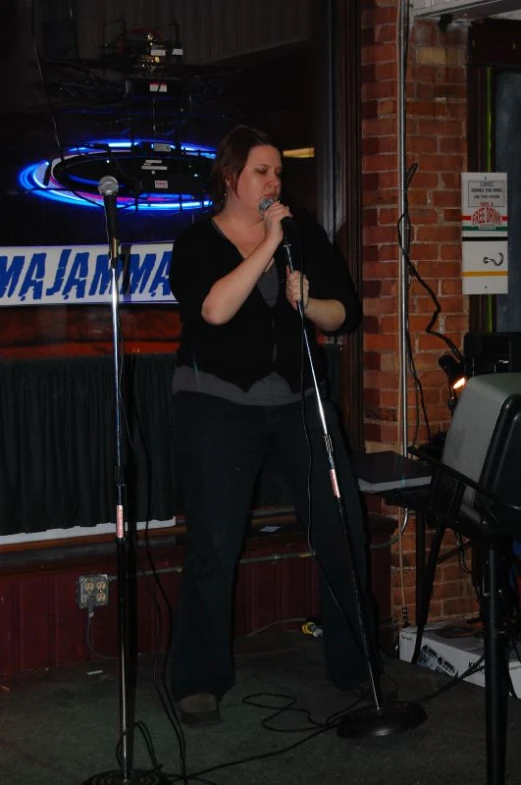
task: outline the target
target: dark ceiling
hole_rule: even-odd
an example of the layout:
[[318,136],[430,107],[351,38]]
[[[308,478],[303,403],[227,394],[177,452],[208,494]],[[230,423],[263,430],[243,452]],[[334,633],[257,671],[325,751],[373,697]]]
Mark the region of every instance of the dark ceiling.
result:
[[[97,138],[129,139],[141,136],[215,145],[224,132],[240,121],[255,125],[273,133],[283,147],[306,147],[314,145],[314,124],[311,46],[308,42],[240,55],[215,65],[188,65],[179,58],[162,59],[156,72],[148,57],[147,31],[139,30],[105,48],[95,58],[79,58],[73,49],[78,33],[74,14],[65,13],[76,5],[70,2],[34,2],[31,8],[21,0],[3,2],[0,38],[0,81],[2,88],[0,138],[3,154],[1,200],[4,216],[3,245],[20,245],[104,242],[104,224],[98,210],[71,208],[26,193],[17,180],[20,169],[33,161],[58,159],[69,147]],[[122,237],[129,242],[162,240],[174,236],[178,226],[192,219],[187,215],[180,218],[170,214],[145,214],[129,211],[122,215]],[[313,160],[287,160],[287,191],[292,201],[313,210],[314,194]],[[169,96],[151,99],[146,86],[155,76],[163,78],[169,77]]]

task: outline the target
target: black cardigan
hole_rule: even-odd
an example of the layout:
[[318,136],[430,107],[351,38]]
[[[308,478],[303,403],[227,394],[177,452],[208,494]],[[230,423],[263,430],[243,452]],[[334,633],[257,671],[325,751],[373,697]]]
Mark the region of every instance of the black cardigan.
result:
[[[182,328],[178,362],[213,374],[246,390],[255,382],[274,370],[285,378],[294,392],[300,389],[302,352],[301,347],[301,322],[299,314],[288,302],[285,295],[285,272],[288,258],[282,244],[277,250],[275,257],[280,283],[279,296],[273,309],[267,304],[256,286],[234,317],[225,324],[216,326],[208,324],[201,315],[202,305],[214,282],[232,271],[242,260],[239,251],[216,227],[210,218],[205,218],[183,230],[175,241],[169,277],[171,289],[179,304]],[[324,230],[307,215],[296,215],[290,238],[293,264],[296,269],[303,269],[308,278],[310,297],[321,299],[337,299],[345,306],[346,320],[336,333],[354,331],[361,320],[361,307],[345,262],[330,243]],[[306,320],[309,339],[319,380],[326,376],[322,355],[316,341],[314,325]],[[305,387],[310,380],[306,362]]]

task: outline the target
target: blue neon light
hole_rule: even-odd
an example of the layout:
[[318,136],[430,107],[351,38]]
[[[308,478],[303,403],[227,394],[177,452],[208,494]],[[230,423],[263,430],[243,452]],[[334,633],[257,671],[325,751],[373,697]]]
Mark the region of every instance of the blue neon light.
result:
[[[54,167],[63,160],[59,158],[51,162],[47,160],[28,165],[19,173],[18,180],[24,190],[39,197],[74,206],[99,208],[103,206],[103,199],[98,193],[89,193],[78,190],[72,191],[64,187],[53,175]],[[148,196],[142,194],[138,198],[117,196],[118,209],[135,209],[143,211],[170,211],[175,212],[205,208],[212,204],[209,200],[195,200],[192,194],[181,194],[155,193]],[[126,150],[142,142],[167,146],[173,151],[177,148],[169,142],[159,142],[151,140],[128,141],[124,140],[97,140],[87,145],[68,148],[63,158],[87,157],[100,154],[100,146],[105,145],[112,150]],[[182,151],[190,155],[214,158],[215,154],[213,148],[182,143],[180,147]],[[93,185],[93,181],[75,176],[75,182]],[[44,183],[48,174],[48,183]],[[51,165],[50,175],[47,171]]]

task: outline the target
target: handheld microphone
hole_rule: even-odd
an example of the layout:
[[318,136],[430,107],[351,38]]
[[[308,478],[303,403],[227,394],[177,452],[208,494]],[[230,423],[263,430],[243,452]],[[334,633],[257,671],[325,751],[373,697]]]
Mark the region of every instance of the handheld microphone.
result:
[[110,256],[113,262],[117,261],[119,244],[117,237],[117,195],[119,188],[119,184],[115,177],[108,175],[101,178],[98,185],[98,191],[103,198],[106,220],[108,238],[109,242]]
[[[283,246],[285,250],[288,264],[291,272],[295,270],[291,252],[291,244],[288,238],[288,236],[295,227],[295,224],[293,219],[289,217],[284,217],[281,221],[284,239]],[[276,200],[271,197],[264,197],[260,200],[258,209],[263,214]]]
[[[271,197],[263,197],[260,201],[258,207],[259,211],[263,214],[269,207],[277,201]],[[294,225],[293,219],[289,217],[282,218],[281,225],[284,230],[290,230]]]
[[271,205],[275,203],[275,199],[274,199],[270,197],[264,197],[260,200],[258,208],[262,215]]

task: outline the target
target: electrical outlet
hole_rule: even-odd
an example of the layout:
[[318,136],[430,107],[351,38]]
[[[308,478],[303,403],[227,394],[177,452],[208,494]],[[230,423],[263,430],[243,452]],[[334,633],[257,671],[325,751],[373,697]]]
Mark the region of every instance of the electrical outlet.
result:
[[77,600],[79,608],[107,606],[109,601],[109,582],[107,574],[99,574],[95,575],[88,575],[80,576],[77,580]]

